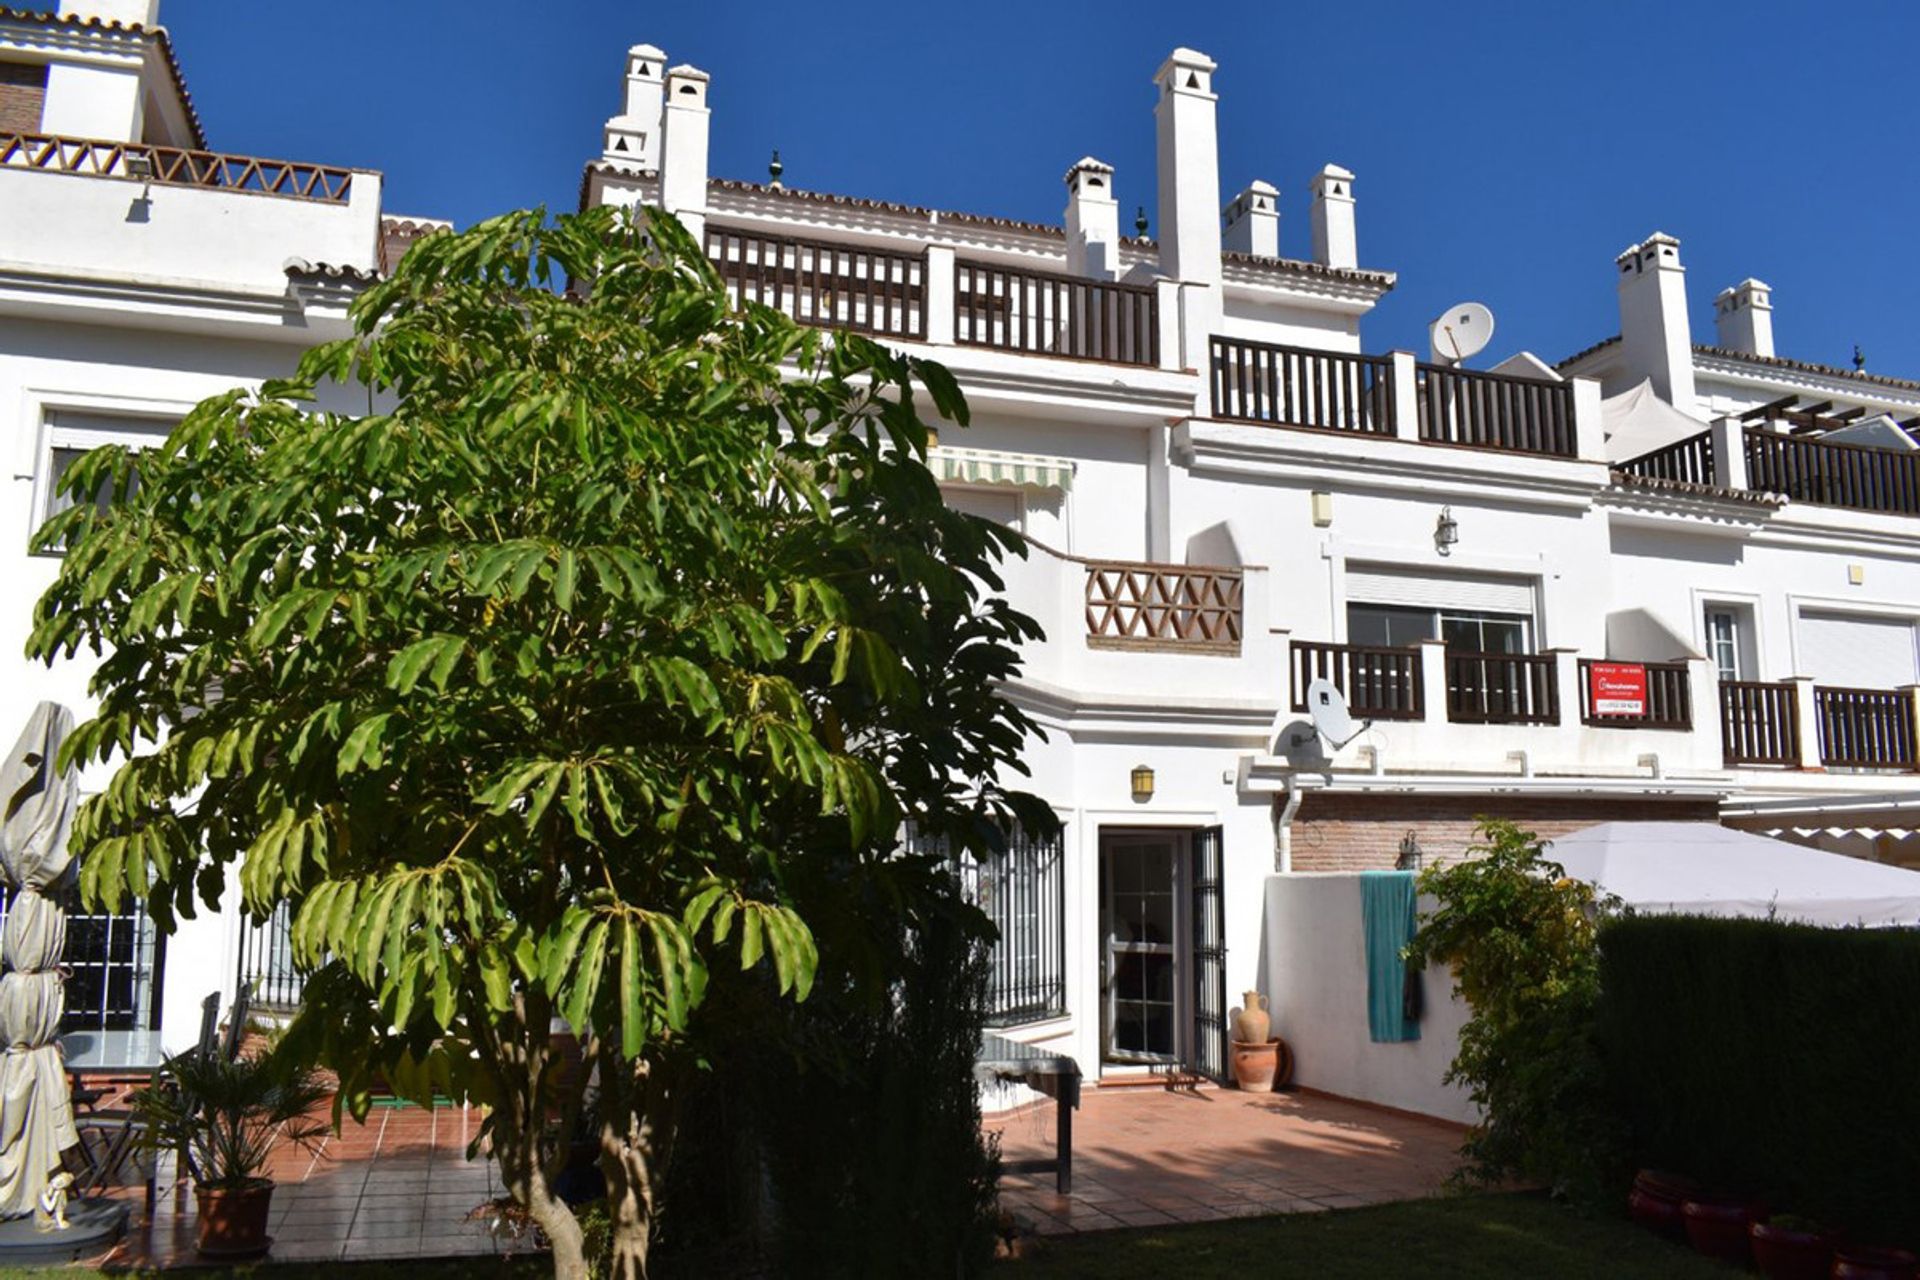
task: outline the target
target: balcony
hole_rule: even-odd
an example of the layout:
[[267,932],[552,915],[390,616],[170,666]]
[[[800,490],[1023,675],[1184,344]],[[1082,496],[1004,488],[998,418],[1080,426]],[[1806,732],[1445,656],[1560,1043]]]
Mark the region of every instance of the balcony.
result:
[[1086,562],[1085,608],[1087,641],[1094,648],[1154,649],[1198,653],[1239,653],[1242,635],[1243,572],[1236,568],[1105,561]]
[[1730,424],[1717,426],[1663,448],[1615,465],[1614,469],[1631,476],[1773,495],[1804,503],[1879,514],[1920,515],[1920,454],[1790,435],[1776,429]]
[[705,251],[736,300],[767,304],[805,325],[844,329],[885,338],[938,342],[1005,352],[1137,367],[1158,367],[1162,358],[1158,291],[1154,288],[955,259],[950,252],[901,251],[708,226]]
[[349,202],[355,171],[331,166],[182,149],[139,143],[94,140],[48,135],[13,133],[0,135],[0,167],[114,178],[146,184],[206,188],[336,204]]
[[1568,459],[1580,456],[1572,385],[1422,363],[1405,354],[1374,356],[1314,350],[1215,335],[1210,344],[1211,413],[1219,420],[1411,440],[1426,444]]
[[[1721,717],[1725,762],[1728,767],[1893,772],[1920,772],[1920,740],[1915,735],[1920,716],[1915,689],[1869,689],[1815,685],[1812,681],[1802,679],[1779,682],[1722,682]],[[1807,724],[1814,726],[1811,739],[1802,736]]]

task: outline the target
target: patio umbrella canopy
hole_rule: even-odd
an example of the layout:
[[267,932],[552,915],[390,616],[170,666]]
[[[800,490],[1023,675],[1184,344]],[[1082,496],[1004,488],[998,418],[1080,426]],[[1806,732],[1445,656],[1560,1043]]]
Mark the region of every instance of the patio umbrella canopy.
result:
[[1920,872],[1828,853],[1708,823],[1614,822],[1595,825],[1551,840],[1544,856],[1564,867],[1568,875],[1588,881],[1642,912],[1766,918],[1828,926],[1920,927]]
[[74,724],[71,713],[55,703],[40,703],[12,752],[0,764],[0,878],[14,895],[0,938],[6,972],[0,978],[0,1183],[0,1219],[30,1215],[51,1174],[60,1167],[62,1151],[78,1142],[63,1061],[57,1043],[64,1010],[64,983],[60,968],[67,917],[52,895],[67,877],[70,863],[67,842],[77,793],[71,774],[55,769],[59,748]]

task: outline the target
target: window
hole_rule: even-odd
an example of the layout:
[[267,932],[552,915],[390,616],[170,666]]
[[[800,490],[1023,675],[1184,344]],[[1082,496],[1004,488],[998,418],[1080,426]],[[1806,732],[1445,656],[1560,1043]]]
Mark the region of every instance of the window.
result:
[[1732,608],[1709,606],[1706,613],[1706,631],[1708,656],[1714,662],[1718,678],[1721,682],[1736,681],[1743,679],[1743,668],[1740,658],[1740,629],[1738,617]]
[[1384,647],[1408,647],[1435,636],[1433,610],[1398,606],[1354,604],[1348,607],[1348,640],[1351,644]]
[[[150,1030],[158,1027],[158,992],[164,955],[164,941],[140,907],[123,914],[87,914],[80,906],[77,893],[67,890],[61,899],[69,914],[62,962],[68,971],[62,1032],[83,1031]],[[11,903],[12,893],[0,893],[0,920]]]
[[[47,412],[44,455],[38,492],[39,520],[41,524],[77,504],[74,494],[60,492],[60,481],[78,460],[93,449],[113,443],[137,450],[161,444],[174,423],[163,419],[120,416],[68,410],[54,410]],[[103,506],[107,496],[104,490],[95,496],[95,502]]]
[[1023,496],[1019,490],[952,487],[943,488],[942,493],[948,507],[1017,530],[1022,529],[1024,513]]
[[1009,834],[1006,853],[983,860],[948,853],[945,844],[909,830],[905,844],[913,852],[942,854],[950,858],[965,898],[989,917],[999,934],[992,953],[987,999],[987,1022],[993,1026],[1014,1026],[1065,1014],[1064,849],[1059,834],[1042,840],[1017,829]]
[[1348,643],[1369,646],[1407,647],[1428,639],[1443,639],[1450,652],[1521,654],[1531,652],[1531,619],[1525,616],[1490,612],[1355,603],[1348,606]]

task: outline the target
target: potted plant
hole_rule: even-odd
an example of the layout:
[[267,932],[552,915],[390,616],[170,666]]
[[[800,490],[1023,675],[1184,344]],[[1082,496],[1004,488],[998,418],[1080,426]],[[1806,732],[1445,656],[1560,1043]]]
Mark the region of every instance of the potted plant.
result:
[[1914,1253],[1901,1249],[1866,1246],[1844,1245],[1837,1250],[1831,1275],[1837,1280],[1913,1280],[1920,1271],[1920,1260]]
[[1743,1266],[1750,1261],[1750,1231],[1753,1223],[1765,1216],[1764,1207],[1749,1199],[1732,1195],[1703,1195],[1687,1199],[1682,1206],[1686,1237],[1696,1252]]
[[1753,1259],[1760,1272],[1772,1280],[1825,1280],[1829,1276],[1836,1243],[1835,1236],[1822,1225],[1810,1219],[1791,1214],[1775,1214],[1766,1220],[1753,1222],[1750,1231]]
[[1681,1175],[1643,1168],[1636,1176],[1629,1197],[1629,1209],[1631,1217],[1643,1226],[1677,1240],[1685,1240],[1686,1232],[1682,1204],[1702,1191],[1699,1184]]
[[202,1255],[230,1257],[263,1254],[270,1243],[267,1230],[273,1183],[261,1174],[274,1148],[285,1141],[312,1151],[329,1130],[325,1121],[313,1114],[331,1090],[309,1071],[287,1069],[270,1054],[231,1059],[219,1054],[194,1051],[169,1058],[152,1086],[134,1095],[133,1113],[147,1127],[143,1141],[151,1150],[175,1152],[182,1172],[194,1180],[198,1208],[197,1246]]

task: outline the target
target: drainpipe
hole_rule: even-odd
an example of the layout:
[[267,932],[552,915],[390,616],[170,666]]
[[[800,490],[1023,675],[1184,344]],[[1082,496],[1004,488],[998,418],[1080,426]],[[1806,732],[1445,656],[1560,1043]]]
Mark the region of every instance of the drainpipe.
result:
[[1296,775],[1288,773],[1286,777],[1286,799],[1275,821],[1275,866],[1278,873],[1284,874],[1291,873],[1291,825],[1303,798]]

